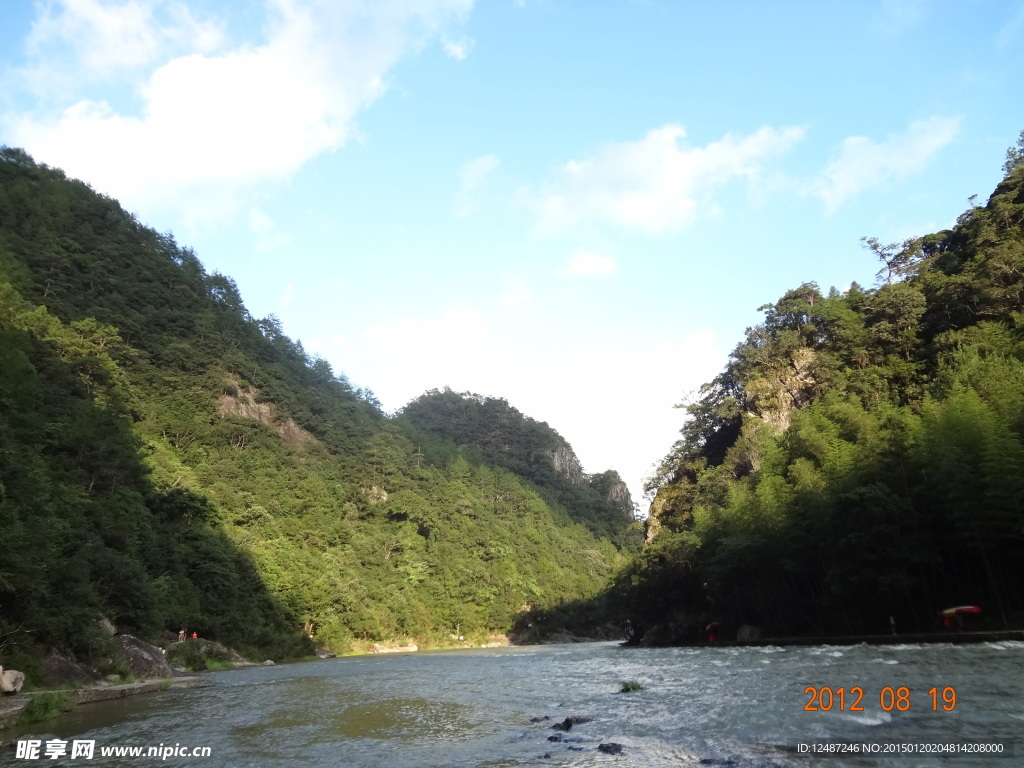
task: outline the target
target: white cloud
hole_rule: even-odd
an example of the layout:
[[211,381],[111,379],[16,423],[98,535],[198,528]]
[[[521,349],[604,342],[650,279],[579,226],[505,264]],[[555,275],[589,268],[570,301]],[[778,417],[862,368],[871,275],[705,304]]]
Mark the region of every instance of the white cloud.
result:
[[499,304],[505,307],[525,307],[532,306],[533,302],[532,293],[529,288],[522,280],[506,274],[502,276],[503,287],[504,289],[499,298]]
[[479,188],[488,174],[499,165],[500,159],[493,155],[485,155],[476,158],[464,164],[460,170],[459,175],[462,189],[469,191]]
[[446,39],[442,40],[442,46],[445,53],[450,57],[458,61],[464,60],[473,48],[476,43],[470,38],[462,35],[458,40]]
[[829,213],[834,212],[842,203],[866,189],[894,180],[901,180],[924,169],[937,153],[955,137],[959,130],[960,118],[934,117],[911,123],[905,133],[889,135],[883,142],[877,143],[863,136],[848,137],[841,143],[837,158],[830,163],[814,185],[814,193],[823,200]]
[[[353,117],[386,91],[386,74],[395,63],[470,9],[473,0],[452,0],[333,3],[329,0],[273,0],[263,42],[243,44],[215,55],[197,52],[153,63],[143,46],[114,55],[114,65],[124,67],[151,66],[141,89],[143,106],[136,114],[121,113],[105,101],[83,99],[51,112],[7,115],[3,126],[11,144],[22,146],[43,162],[59,166],[134,207],[170,204],[200,211],[240,192],[250,185],[285,178],[314,156],[341,147],[351,135]],[[66,0],[60,21],[41,22],[39,36],[53,42],[72,34],[87,35],[99,25],[112,47],[122,39],[172,34],[145,14],[151,3],[122,3],[121,27],[108,19],[94,22],[82,17],[81,9],[108,11],[112,6],[89,0]],[[98,67],[107,64],[95,44],[78,55]],[[173,32],[183,34],[196,25],[182,16]]]
[[617,264],[612,258],[595,252],[581,250],[576,252],[568,267],[561,268],[557,271],[559,275],[571,277],[604,276],[614,274],[617,270]]
[[276,227],[272,219],[262,211],[254,208],[249,211],[249,229],[257,235],[256,249],[263,252],[271,250],[291,242],[292,238],[291,234],[282,234],[275,231]]
[[295,298],[295,284],[290,282],[286,286],[283,294],[279,301],[279,305],[283,308],[287,308],[291,304],[292,304]]
[[713,189],[737,177],[757,180],[766,160],[787,150],[804,136],[804,129],[796,127],[777,129],[766,126],[745,138],[730,134],[703,147],[680,147],[679,143],[687,134],[681,126],[670,124],[650,131],[639,141],[607,144],[591,157],[568,163],[558,170],[555,179],[538,191],[526,190],[524,196],[544,229],[561,229],[586,220],[609,221],[622,226],[653,233],[683,228],[695,219],[698,202]]
[[493,170],[497,168],[501,161],[496,155],[483,155],[467,162],[460,168],[459,173],[460,186],[456,194],[454,206],[454,215],[459,218],[465,218],[475,213],[478,208],[477,193]]
[[25,45],[29,61],[20,73],[26,85],[40,97],[49,99],[76,85],[130,75],[172,54],[212,51],[225,42],[220,22],[196,19],[183,3],[158,0],[129,0],[114,3],[101,0],[58,0],[52,3],[38,3],[39,14],[33,23]]

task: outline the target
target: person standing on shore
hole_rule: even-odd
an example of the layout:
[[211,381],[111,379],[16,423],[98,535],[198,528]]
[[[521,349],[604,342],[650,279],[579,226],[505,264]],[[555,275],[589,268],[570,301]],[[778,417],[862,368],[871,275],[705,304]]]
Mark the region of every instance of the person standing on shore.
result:
[[896,622],[894,616],[890,614],[889,621],[890,629],[892,635],[896,635]]

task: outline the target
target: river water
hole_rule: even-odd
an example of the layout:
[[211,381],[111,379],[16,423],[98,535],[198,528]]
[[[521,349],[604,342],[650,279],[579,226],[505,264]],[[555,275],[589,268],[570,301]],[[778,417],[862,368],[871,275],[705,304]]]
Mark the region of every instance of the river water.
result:
[[[591,766],[817,766],[1024,766],[1024,642],[971,645],[935,645],[626,649],[612,643],[500,648],[355,657],[209,673],[206,688],[169,691],[80,708],[46,730],[63,738],[96,740],[94,760],[62,758],[45,764],[245,766],[336,766],[378,768],[557,766],[580,768]],[[800,743],[839,739],[855,743],[914,744],[1002,740],[1007,752],[1016,738],[1016,756],[1002,758],[860,755],[832,758],[801,752]],[[102,758],[100,747],[176,745],[210,747],[209,758]],[[808,687],[863,688],[862,711],[848,711],[855,701],[834,699],[831,711],[807,711]],[[907,687],[909,708],[884,711],[879,700],[882,690]],[[550,726],[571,716],[594,718],[563,733]],[[957,702],[951,712],[943,710],[942,690],[955,688]],[[623,745],[622,754],[605,754],[596,747],[611,742]],[[645,690],[618,693],[625,680],[643,683]],[[7,752],[3,764],[30,765]],[[936,687],[936,711],[928,690]]]

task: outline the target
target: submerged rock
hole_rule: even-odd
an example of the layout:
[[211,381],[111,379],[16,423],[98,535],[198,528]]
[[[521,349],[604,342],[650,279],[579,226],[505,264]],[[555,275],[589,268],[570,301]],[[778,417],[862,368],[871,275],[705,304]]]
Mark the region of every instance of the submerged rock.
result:
[[622,754],[624,748],[622,744],[612,742],[599,744],[597,748],[600,752],[608,754],[616,754],[614,755]]
[[573,726],[573,720],[571,717],[567,717],[564,721],[557,723],[552,726],[553,729],[563,731],[569,731]]

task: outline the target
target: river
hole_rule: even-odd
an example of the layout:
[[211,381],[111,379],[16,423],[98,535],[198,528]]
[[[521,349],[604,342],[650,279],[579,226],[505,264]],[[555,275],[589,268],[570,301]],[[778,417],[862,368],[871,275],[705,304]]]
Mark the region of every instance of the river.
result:
[[[612,643],[501,648],[356,657],[210,673],[205,688],[160,693],[80,708],[46,730],[66,739],[95,740],[96,752],[92,761],[64,757],[35,764],[226,766],[333,766],[381,768],[556,766],[732,766],[934,766],[985,765],[995,768],[1024,765],[1024,642],[971,645],[928,645],[626,649]],[[801,751],[800,744],[837,740],[884,745],[1001,740],[1007,752],[1016,736],[1016,757],[946,759],[924,753],[891,757],[881,753],[830,758]],[[127,758],[101,757],[101,746],[210,747],[210,757]],[[833,689],[831,710],[807,711],[809,686]],[[573,715],[594,718],[561,733],[550,726]],[[595,749],[612,741],[623,746],[622,754],[606,754]],[[645,689],[620,694],[621,682],[639,681]],[[855,687],[863,689],[859,711],[853,711]],[[7,752],[4,764],[30,765]],[[910,693],[901,699],[896,689],[902,686]],[[837,690],[844,687],[842,710]]]

